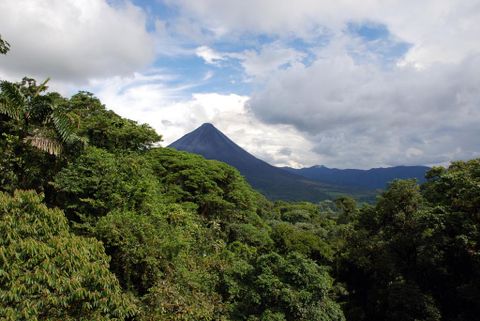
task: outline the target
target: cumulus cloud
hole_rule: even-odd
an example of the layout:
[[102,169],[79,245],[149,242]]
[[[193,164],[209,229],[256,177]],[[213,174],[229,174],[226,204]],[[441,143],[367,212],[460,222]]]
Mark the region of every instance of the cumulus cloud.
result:
[[219,62],[220,61],[225,59],[224,56],[217,52],[207,46],[201,46],[197,48],[195,52],[197,56],[201,58],[208,64],[215,64]]
[[[67,93],[86,84],[110,107],[124,116],[150,124],[164,135],[166,145],[204,122],[212,122],[249,152],[274,164],[292,166],[322,164],[337,167],[367,167],[402,164],[433,164],[479,156],[480,86],[480,1],[476,0],[371,0],[367,1],[341,0],[331,2],[312,0],[283,1],[273,0],[162,0],[175,9],[162,20],[125,0],[36,0],[2,0],[0,4],[0,32],[12,45],[12,51],[1,59],[0,78],[17,79],[26,74],[39,78],[50,76],[59,82],[53,89]],[[237,90],[243,95],[229,94],[219,79],[229,73],[244,81]],[[182,61],[191,73],[181,80],[168,73],[169,63],[177,64]],[[359,29],[365,26],[383,30],[383,36],[375,38]],[[164,70],[154,69],[151,63],[155,60]]]
[[[244,52],[240,60],[246,73],[255,77],[257,89],[248,103],[250,111],[264,123],[295,126],[313,146],[312,150],[318,154],[316,163],[342,167],[367,167],[402,164],[433,164],[479,156],[480,145],[475,138],[480,134],[478,127],[480,96],[476,88],[480,88],[480,43],[477,39],[480,32],[480,4],[478,0],[370,1],[343,0],[332,2],[305,0],[292,2],[271,0],[231,2],[217,0],[179,1],[174,4],[190,19],[199,22],[221,41],[228,39],[241,39],[247,35],[265,35],[277,40],[269,52],[268,44],[263,46],[265,50]],[[312,61],[305,64],[292,48],[277,44],[299,38],[315,48],[315,39],[327,39],[326,44],[317,47]],[[384,26],[387,36],[377,39],[364,39],[348,32],[351,25]],[[282,69],[277,61],[287,61]]]
[[258,80],[263,79],[278,69],[284,69],[295,63],[300,62],[308,55],[304,52],[296,50],[279,41],[260,45],[258,49],[249,49],[238,52],[219,52],[207,46],[201,46],[196,48],[195,52],[196,56],[202,58],[206,64],[219,66],[223,61],[225,65],[232,61],[239,62],[246,76],[245,81],[251,81],[254,77]]
[[148,123],[156,129],[164,138],[163,146],[167,145],[206,122],[212,123],[237,143],[251,153],[260,158],[277,165],[300,166],[305,163],[314,164],[317,159],[316,154],[312,151],[308,151],[314,147],[291,125],[271,125],[261,122],[244,106],[249,97],[235,94],[197,93],[186,99],[182,98],[184,87],[173,87],[164,85],[171,77],[160,74],[153,74],[147,75],[138,73],[131,77],[117,77],[108,81],[102,81],[97,83],[91,88],[108,108],[113,109],[121,115],[143,123]]
[[200,21],[204,27],[220,37],[242,34],[271,34],[283,37],[300,37],[306,39],[328,32],[337,33],[342,31],[348,22],[365,22],[372,21],[385,24],[391,32],[404,41],[414,45],[405,57],[406,62],[423,66],[435,62],[457,62],[463,59],[465,52],[478,51],[480,44],[477,39],[480,32],[480,2],[476,0],[426,0],[422,1],[410,0],[393,0],[389,1],[377,0],[366,1],[348,0],[329,1],[303,0],[291,1],[261,0],[226,1],[222,0],[167,0],[173,5],[178,6],[184,15]]
[[7,56],[3,57],[0,72],[1,78],[18,79],[25,75],[41,78],[51,77],[59,81],[83,84],[90,78],[129,74],[151,63],[154,57],[155,44],[153,36],[145,30],[146,16],[142,9],[133,5],[127,1],[85,0],[81,1],[69,0],[1,0],[0,5],[0,29],[2,36],[11,43],[11,50]]
[[273,42],[261,46],[260,50],[246,50],[240,53],[232,53],[228,54],[228,57],[239,59],[247,75],[250,76],[262,79],[269,76],[270,73],[275,71],[280,68],[286,68],[295,63],[302,61],[306,56],[306,54],[289,47],[279,42]]
[[270,77],[261,91],[257,91],[249,102],[250,109],[263,121],[273,124],[290,124],[303,132],[314,145],[313,150],[319,154],[319,160],[324,164],[343,167],[367,167],[383,165],[443,163],[453,159],[466,159],[478,156],[480,144],[476,138],[480,133],[478,122],[480,118],[480,54],[467,57],[460,63],[435,64],[423,69],[406,66],[387,69],[371,64],[358,64],[344,51],[329,54],[309,65],[297,64],[285,70],[280,70]]

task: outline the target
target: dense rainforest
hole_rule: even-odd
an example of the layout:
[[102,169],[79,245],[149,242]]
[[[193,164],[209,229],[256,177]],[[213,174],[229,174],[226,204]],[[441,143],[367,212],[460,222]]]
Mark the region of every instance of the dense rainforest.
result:
[[[152,128],[121,117],[110,111],[91,93],[80,92],[68,98],[47,90],[47,82],[39,84],[33,79],[26,78],[17,83],[2,81],[0,87],[0,320],[215,320],[396,321],[477,320],[480,313],[480,160],[454,162],[448,168],[436,167],[428,172],[425,183],[419,185],[413,180],[395,181],[371,204],[358,204],[348,196],[318,203],[270,201],[250,187],[236,169],[217,161],[159,146],[161,138]],[[2,53],[8,51],[8,44],[2,40],[0,47]]]

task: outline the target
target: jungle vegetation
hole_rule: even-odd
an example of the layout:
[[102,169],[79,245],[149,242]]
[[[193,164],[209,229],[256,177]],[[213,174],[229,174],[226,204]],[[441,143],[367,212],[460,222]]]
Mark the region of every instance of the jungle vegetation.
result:
[[[220,162],[207,160],[197,155],[157,146],[162,138],[152,128],[121,117],[109,110],[91,93],[80,92],[68,98],[47,90],[48,83],[26,78],[17,83],[2,81],[0,85],[0,293],[0,320],[231,320],[380,321],[475,321],[480,312],[480,160],[456,161],[447,168],[436,167],[429,171],[422,186],[413,180],[393,181],[373,204],[359,204],[347,196],[319,203],[270,201],[250,187],[236,169]],[[8,43],[0,41],[0,51],[8,52]]]

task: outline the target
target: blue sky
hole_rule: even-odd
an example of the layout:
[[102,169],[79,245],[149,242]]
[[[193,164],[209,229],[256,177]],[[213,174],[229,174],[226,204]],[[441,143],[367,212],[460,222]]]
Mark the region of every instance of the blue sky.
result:
[[[224,94],[233,93],[246,96],[254,90],[254,84],[249,76],[242,67],[240,58],[231,55],[241,55],[246,51],[260,52],[263,47],[280,42],[285,46],[304,54],[303,64],[308,65],[316,59],[315,50],[328,45],[331,39],[335,36],[334,32],[322,27],[319,33],[308,39],[291,35],[286,36],[264,33],[248,33],[231,38],[225,37],[218,38],[212,37],[212,32],[207,28],[198,30],[206,37],[200,40],[191,38],[175,31],[177,20],[182,18],[180,10],[175,5],[168,5],[161,1],[153,1],[138,0],[131,2],[144,9],[148,16],[146,29],[155,33],[155,22],[158,18],[163,22],[173,38],[177,39],[181,47],[191,53],[182,55],[159,55],[153,64],[155,68],[164,69],[175,75],[184,82],[195,83],[196,85],[185,92],[185,96],[201,92],[215,92]],[[365,45],[364,51],[358,52],[352,49],[349,53],[359,63],[365,62],[374,56],[378,63],[387,68],[402,58],[408,51],[410,44],[395,38],[384,24],[367,21],[349,22],[341,33],[357,39]],[[206,39],[209,49],[225,57],[215,63],[208,63],[201,57],[193,54],[200,45],[206,45],[201,41]],[[287,62],[278,67],[286,69],[291,65]]]
[[205,122],[211,122],[251,153],[273,164],[300,167],[320,164],[343,168],[365,168],[406,164],[446,164],[452,160],[479,157],[478,124],[480,120],[480,45],[478,41],[480,14],[480,0],[368,1],[340,0],[332,3],[313,0],[194,0],[84,0],[5,0],[0,3],[0,34],[13,45],[10,54],[0,58],[0,78],[14,80],[29,75],[40,79],[51,77],[51,88],[69,96],[79,90],[89,90],[99,97],[107,106],[123,116],[149,124],[162,134],[166,145]]

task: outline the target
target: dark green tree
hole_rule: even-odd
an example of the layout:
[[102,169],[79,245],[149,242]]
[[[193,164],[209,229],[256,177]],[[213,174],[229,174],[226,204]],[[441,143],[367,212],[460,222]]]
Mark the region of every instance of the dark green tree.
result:
[[432,293],[430,284],[438,255],[434,246],[442,227],[440,214],[427,205],[416,182],[412,180],[394,181],[379,198],[376,205],[362,208],[354,224],[354,232],[347,238],[344,250],[340,255],[344,260],[340,277],[347,282],[351,294],[347,306],[347,317],[351,320],[376,320],[407,321],[423,320],[428,321],[441,320],[440,308]]
[[422,193],[431,206],[438,208],[443,226],[442,232],[433,246],[436,254],[435,268],[430,273],[429,282],[435,297],[442,304],[442,313],[445,320],[459,320],[463,321],[476,319],[480,313],[480,306],[476,303],[480,302],[480,159],[475,159],[468,161],[455,161],[448,168],[436,167],[427,173],[428,181],[422,187]]
[[294,320],[317,321],[330,320],[341,321],[346,320],[340,307],[335,301],[333,282],[326,269],[296,252],[284,256],[274,253],[267,254],[259,256],[248,263],[248,259],[241,259],[242,255],[234,257],[235,262],[232,266],[231,272],[226,275],[227,290],[229,294],[232,319],[237,320]]
[[335,200],[335,204],[340,213],[339,214],[337,221],[338,223],[343,224],[347,223],[353,220],[357,213],[357,206],[356,202],[353,198],[346,196],[341,196]]
[[236,169],[218,161],[207,160],[200,156],[167,148],[152,148],[146,155],[158,180],[162,187],[165,198],[168,202],[179,203],[195,209],[200,215],[213,225],[219,225],[225,233],[228,233],[228,225],[232,223],[241,223],[250,224],[258,228],[266,228],[266,224],[259,216],[263,197],[252,189]]
[[0,151],[2,155],[0,162],[0,190],[11,192],[16,189],[33,189],[46,194],[46,200],[50,199],[50,191],[49,182],[53,176],[61,167],[66,162],[67,156],[66,150],[74,146],[81,151],[85,141],[75,134],[77,119],[74,115],[63,110],[60,105],[62,98],[56,93],[44,93],[47,87],[45,83],[39,85],[32,79],[24,78],[22,83],[0,82]]

